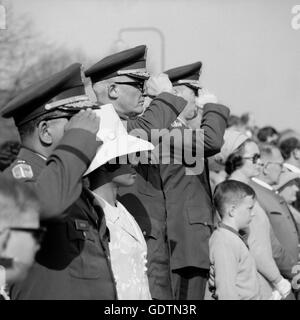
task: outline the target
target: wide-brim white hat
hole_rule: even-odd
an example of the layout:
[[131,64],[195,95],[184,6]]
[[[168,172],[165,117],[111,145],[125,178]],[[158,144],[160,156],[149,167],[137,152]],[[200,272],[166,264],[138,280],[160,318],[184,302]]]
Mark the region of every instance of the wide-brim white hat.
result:
[[98,168],[107,162],[111,160],[128,154],[150,150],[154,150],[154,145],[148,141],[129,135],[126,130],[121,120],[115,110],[112,104],[107,104],[102,106],[101,105],[101,109],[95,111],[100,118],[100,125],[99,130],[97,134],[97,138],[103,142],[103,143],[99,148],[87,171],[83,174],[86,175]]

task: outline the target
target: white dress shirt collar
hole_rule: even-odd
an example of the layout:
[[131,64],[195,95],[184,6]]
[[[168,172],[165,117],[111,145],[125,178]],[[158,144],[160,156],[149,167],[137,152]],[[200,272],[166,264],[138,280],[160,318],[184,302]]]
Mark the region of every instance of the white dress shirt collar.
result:
[[284,167],[288,169],[290,171],[295,173],[300,174],[300,168],[297,167],[293,165],[288,163],[284,163]]
[[263,187],[269,190],[274,191],[275,191],[272,186],[271,186],[265,182],[257,178],[252,178],[252,182],[253,181]]

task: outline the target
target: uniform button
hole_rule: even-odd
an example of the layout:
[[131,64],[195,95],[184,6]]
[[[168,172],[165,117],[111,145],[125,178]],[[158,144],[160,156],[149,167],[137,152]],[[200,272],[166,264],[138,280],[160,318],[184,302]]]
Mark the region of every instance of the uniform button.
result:
[[147,234],[145,230],[143,232],[144,237],[145,235],[146,237],[146,233]]

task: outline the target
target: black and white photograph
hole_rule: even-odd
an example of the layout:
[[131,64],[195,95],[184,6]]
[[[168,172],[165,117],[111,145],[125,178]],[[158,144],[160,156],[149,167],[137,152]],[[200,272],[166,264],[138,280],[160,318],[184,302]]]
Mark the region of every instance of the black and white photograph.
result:
[[[300,0],[0,0],[0,300],[105,300],[99,315],[136,317],[164,315],[198,316],[205,299],[211,307],[219,300],[300,300]],[[131,304],[143,300],[143,304]]]

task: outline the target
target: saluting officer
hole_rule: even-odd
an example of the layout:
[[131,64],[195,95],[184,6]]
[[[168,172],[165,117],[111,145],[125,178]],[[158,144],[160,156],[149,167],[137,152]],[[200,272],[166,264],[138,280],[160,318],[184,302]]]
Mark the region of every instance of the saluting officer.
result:
[[[182,164],[160,164],[160,169],[166,201],[167,217],[167,234],[170,248],[171,260],[172,282],[175,298],[182,300],[193,300],[204,299],[205,287],[208,276],[209,266],[208,243],[213,227],[214,215],[207,162],[207,158],[219,152],[223,143],[223,137],[229,113],[229,109],[223,105],[217,104],[215,96],[207,94],[197,95],[201,88],[199,79],[202,63],[198,62],[166,71],[178,95],[182,96],[190,104],[196,106],[196,98],[199,104],[203,104],[202,115],[198,120],[198,125],[192,129],[203,129],[203,136],[198,136],[196,142],[196,135],[193,135],[191,141],[184,140]],[[183,138],[185,130],[191,130],[190,121],[197,115],[192,112],[182,112],[175,123],[171,124],[171,130],[181,130]],[[187,170],[192,169],[193,165],[185,156],[195,151],[197,147],[203,148],[201,154],[196,154],[195,170],[187,175]]]
[[11,294],[14,299],[116,299],[116,290],[109,261],[108,236],[102,209],[93,206],[93,196],[83,186],[81,178],[95,155],[100,143],[96,141],[96,134],[99,128],[99,119],[91,109],[83,110],[89,108],[98,108],[89,99],[85,92],[81,65],[76,63],[36,85],[24,90],[3,109],[2,116],[7,117],[13,117],[20,133],[22,148],[16,160],[10,167],[6,169],[5,174],[21,180],[35,189],[40,199],[42,210],[40,218],[42,225],[47,227],[46,236],[36,257],[36,261],[26,280],[20,284],[13,286]]
[[[90,77],[93,84],[93,88],[99,102],[103,104],[112,103],[119,116],[126,121],[127,129],[129,133],[134,129],[143,129],[149,138],[152,129],[167,129],[185,107],[187,103],[183,98],[176,96],[171,83],[166,75],[153,76],[149,78],[146,68],[146,46],[142,45],[109,56],[101,60],[86,71],[86,76]],[[169,255],[166,237],[165,203],[158,165],[140,164],[136,167],[137,173],[136,183],[133,187],[120,189],[121,201],[135,218],[143,231],[148,246],[148,273],[151,296],[155,299],[173,299],[172,293],[170,275]],[[132,119],[132,117],[142,113],[144,104],[145,94],[155,97],[141,116]]]

